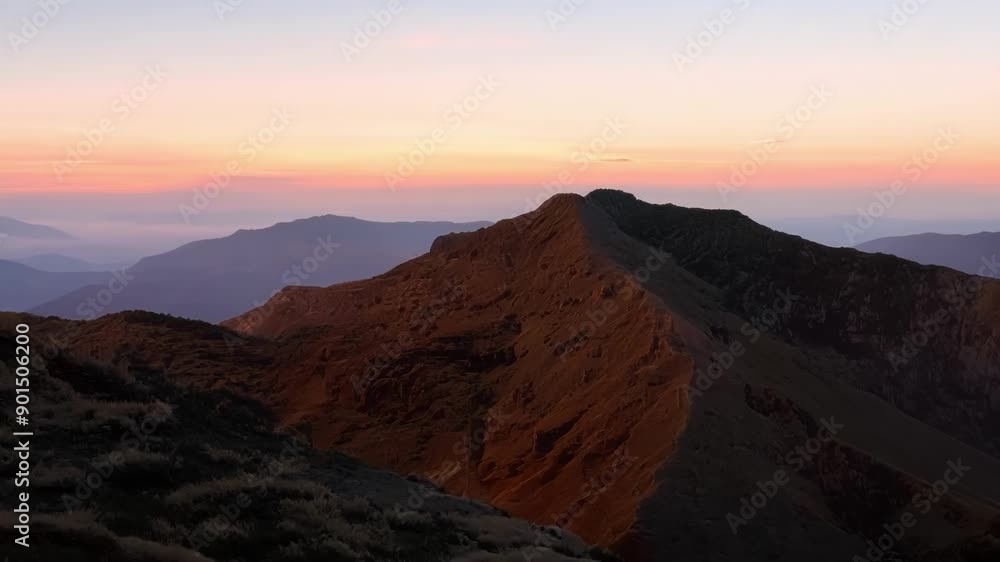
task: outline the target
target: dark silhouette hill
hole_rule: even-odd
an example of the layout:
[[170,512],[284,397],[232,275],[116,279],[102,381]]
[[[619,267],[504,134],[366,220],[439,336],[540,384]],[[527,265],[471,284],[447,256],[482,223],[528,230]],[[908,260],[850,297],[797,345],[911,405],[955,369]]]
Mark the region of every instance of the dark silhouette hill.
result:
[[38,306],[31,312],[73,319],[89,319],[112,312],[137,309],[214,322],[220,321],[264,303],[286,285],[323,286],[377,275],[428,250],[433,240],[443,234],[483,227],[489,223],[451,223],[443,222],[381,223],[330,215],[277,224],[261,230],[241,230],[225,238],[197,241],[163,254],[144,258],[128,269],[129,285],[108,302],[81,306],[102,288],[86,287]]
[[892,255],[923,264],[944,266],[970,274],[1000,278],[1000,262],[996,261],[1000,253],[1000,232],[983,232],[970,235],[949,235],[932,233],[879,239],[859,245],[857,249],[870,253],[880,253]]

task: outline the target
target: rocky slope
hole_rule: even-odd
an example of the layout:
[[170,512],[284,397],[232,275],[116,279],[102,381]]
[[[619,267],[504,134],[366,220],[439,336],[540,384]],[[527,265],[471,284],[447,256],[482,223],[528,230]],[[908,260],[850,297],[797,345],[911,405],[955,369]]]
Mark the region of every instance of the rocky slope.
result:
[[[490,499],[498,505],[541,519],[565,513],[579,502],[588,506],[573,516],[573,528],[609,545],[633,525],[635,508],[652,485],[659,460],[670,456],[687,414],[683,391],[692,369],[668,312],[630,273],[595,249],[587,231],[608,229],[607,217],[572,199],[550,203],[538,227],[520,233],[512,222],[489,230],[439,239],[431,253],[372,281],[284,293],[286,299],[229,323],[241,332],[271,337],[294,333],[294,343],[272,372],[277,392],[272,406],[289,422],[307,421],[318,445],[338,447],[370,461],[410,471],[456,470],[445,484],[450,490]],[[669,267],[642,246],[624,236],[608,241],[640,263],[653,258],[658,269]],[[616,491],[584,490],[585,483],[606,474],[618,481]],[[589,343],[574,330],[586,330],[591,316],[602,321]],[[303,378],[302,365],[309,365],[311,372]]]

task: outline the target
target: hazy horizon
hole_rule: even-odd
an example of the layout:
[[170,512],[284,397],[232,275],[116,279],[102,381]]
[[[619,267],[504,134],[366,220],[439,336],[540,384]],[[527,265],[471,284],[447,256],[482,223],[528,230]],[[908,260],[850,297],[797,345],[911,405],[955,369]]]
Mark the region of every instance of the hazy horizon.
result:
[[[77,236],[78,240],[19,243],[12,239],[0,245],[0,259],[18,259],[42,253],[57,253],[89,261],[108,262],[129,261],[169,250],[192,241],[228,236],[237,230],[265,228],[277,223],[330,214],[381,222],[443,221],[452,222],[497,221],[528,212],[556,191],[511,188],[482,198],[475,190],[439,190],[447,194],[439,200],[428,200],[421,191],[399,192],[383,198],[366,190],[341,190],[327,194],[322,206],[284,193],[281,197],[258,191],[234,191],[215,200],[211,208],[190,218],[190,223],[177,211],[176,202],[188,196],[182,192],[119,195],[95,194],[65,198],[62,205],[39,206],[32,197],[0,196],[2,216],[53,227]],[[871,192],[855,190],[848,201],[844,192],[825,192],[826,203],[814,216],[807,213],[816,207],[818,194],[799,195],[797,202],[792,194],[745,195],[729,207],[721,204],[714,190],[629,190],[639,198],[651,202],[703,208],[735,208],[764,225],[832,246],[852,246],[881,237],[934,232],[945,234],[969,234],[986,230],[1000,231],[1000,217],[991,213],[990,195],[970,199],[969,213],[951,215],[931,212],[937,207],[935,198],[913,194],[894,208],[910,211],[877,218],[870,227],[850,240],[843,226],[857,221],[858,210],[876,201]],[[590,189],[568,189],[558,192],[586,194]],[[792,211],[800,214],[775,215],[774,208]]]

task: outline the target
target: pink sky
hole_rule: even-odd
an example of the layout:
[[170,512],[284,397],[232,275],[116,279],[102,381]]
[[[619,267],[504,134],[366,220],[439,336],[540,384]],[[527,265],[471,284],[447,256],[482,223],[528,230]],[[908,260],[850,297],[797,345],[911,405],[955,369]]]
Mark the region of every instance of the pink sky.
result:
[[[962,7],[932,6],[887,40],[876,25],[890,4],[851,2],[837,9],[804,9],[784,1],[747,7],[728,0],[700,8],[668,8],[638,1],[626,10],[594,1],[555,30],[547,24],[544,6],[520,1],[482,18],[455,5],[431,7],[409,4],[350,62],[342,52],[384,2],[361,3],[360,8],[326,8],[301,0],[293,4],[315,8],[307,22],[262,6],[244,6],[222,19],[187,0],[178,3],[178,13],[143,14],[124,3],[101,0],[118,11],[103,18],[72,4],[30,43],[0,62],[6,85],[0,92],[0,194],[177,191],[203,186],[228,165],[274,189],[411,189],[466,186],[539,187],[570,171],[576,185],[712,187],[724,182],[762,146],[778,146],[746,184],[757,190],[855,188],[886,185],[903,176],[907,160],[932,148],[941,128],[953,130],[959,137],[919,181],[938,190],[993,191],[1000,183],[1000,114],[994,106],[1000,95],[996,32]],[[709,20],[728,8],[736,10],[736,21],[681,70],[675,60]],[[295,116],[269,142],[247,141],[273,124],[273,112],[282,109]],[[31,15],[33,3],[15,2],[7,22],[16,30],[19,15]],[[608,120],[624,124],[623,130],[608,133]],[[99,136],[87,135],[104,123],[110,132]],[[829,99],[816,100],[817,87],[832,93]]]

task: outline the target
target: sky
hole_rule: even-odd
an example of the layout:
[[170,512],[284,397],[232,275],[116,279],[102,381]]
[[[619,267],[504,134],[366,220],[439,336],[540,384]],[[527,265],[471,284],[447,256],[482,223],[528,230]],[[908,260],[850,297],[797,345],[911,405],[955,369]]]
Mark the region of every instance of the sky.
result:
[[724,207],[775,217],[849,214],[872,203],[876,191],[899,189],[892,213],[899,218],[987,218],[1000,201],[1000,110],[1000,3],[990,0],[840,0],[831,3],[796,0],[552,0],[484,2],[449,0],[6,0],[0,7],[0,213],[27,219],[100,222],[128,215],[156,223],[267,222],[279,215],[338,213],[385,219],[495,219],[519,212],[554,192],[614,187],[645,194],[646,199]]

